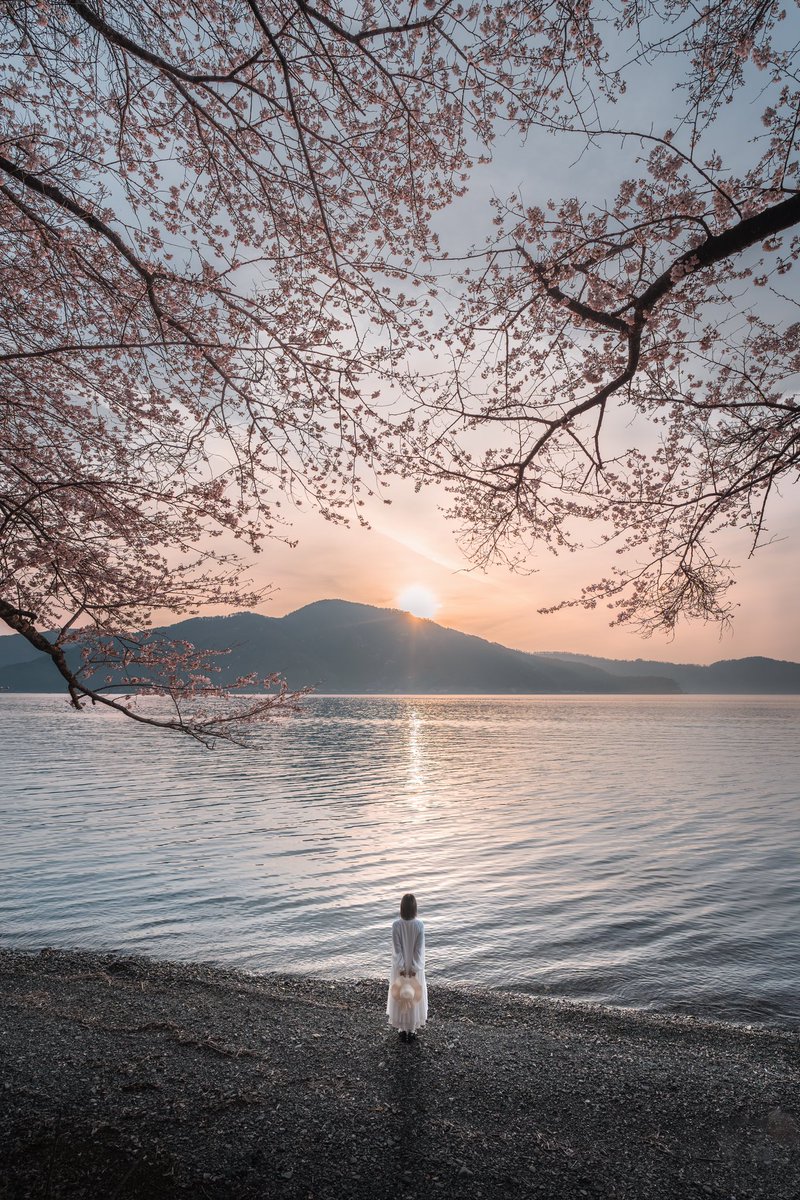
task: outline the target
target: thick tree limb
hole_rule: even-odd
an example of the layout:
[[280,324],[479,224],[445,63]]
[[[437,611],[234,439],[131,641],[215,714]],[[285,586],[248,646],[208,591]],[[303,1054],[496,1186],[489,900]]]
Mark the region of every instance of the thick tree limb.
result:
[[693,248],[683,253],[636,298],[630,301],[622,311],[632,312],[630,321],[594,308],[568,296],[558,286],[547,283],[545,267],[533,259],[524,247],[518,245],[521,254],[547,295],[583,320],[624,334],[627,356],[625,368],[594,394],[549,423],[530,450],[515,468],[515,479],[505,487],[511,492],[521,486],[525,473],[553,436],[584,414],[603,407],[611,396],[629,383],[636,374],[640,360],[643,330],[649,314],[686,277],[734,256],[800,223],[800,194],[796,194],[750,217],[745,218],[720,234],[710,236]]

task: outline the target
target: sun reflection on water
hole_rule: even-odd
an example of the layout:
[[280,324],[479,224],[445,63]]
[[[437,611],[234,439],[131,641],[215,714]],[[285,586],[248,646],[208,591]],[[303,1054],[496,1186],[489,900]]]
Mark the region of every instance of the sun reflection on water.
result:
[[427,776],[427,760],[425,740],[425,722],[416,708],[411,710],[408,720],[408,767],[407,784],[410,809],[420,815],[426,812],[430,806],[430,794]]

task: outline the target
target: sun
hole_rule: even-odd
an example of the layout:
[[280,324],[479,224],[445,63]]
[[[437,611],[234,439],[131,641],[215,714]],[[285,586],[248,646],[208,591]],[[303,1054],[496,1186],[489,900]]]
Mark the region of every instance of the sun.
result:
[[396,600],[399,607],[417,617],[422,618],[432,618],[440,607],[440,602],[434,593],[429,589],[421,585],[414,584],[406,587],[397,595]]

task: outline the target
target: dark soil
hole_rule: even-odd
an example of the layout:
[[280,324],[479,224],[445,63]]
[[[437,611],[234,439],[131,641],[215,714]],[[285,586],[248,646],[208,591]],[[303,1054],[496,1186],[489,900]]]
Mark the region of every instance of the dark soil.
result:
[[800,1038],[797,1034],[539,1000],[500,992],[475,992],[431,986],[431,1019],[416,1041],[406,1046],[385,1024],[385,985],[372,980],[336,984],[97,954],[46,951],[36,955],[0,951],[0,1197],[55,1199],[63,1197],[337,1200],[368,1198],[580,1198],[794,1200],[800,1196]]

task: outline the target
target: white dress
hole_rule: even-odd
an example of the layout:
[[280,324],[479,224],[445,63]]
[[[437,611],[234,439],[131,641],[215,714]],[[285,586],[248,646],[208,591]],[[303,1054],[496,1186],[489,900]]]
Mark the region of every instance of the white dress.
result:
[[[397,918],[392,925],[392,956],[390,974],[390,987],[387,1003],[387,1013],[391,1027],[402,1031],[413,1032],[426,1023],[428,1010],[427,991],[425,973],[425,939],[423,922],[418,918],[409,919]],[[401,1006],[392,996],[391,987],[402,971],[411,971],[415,972],[421,987],[421,995],[419,1001],[410,1007]]]

